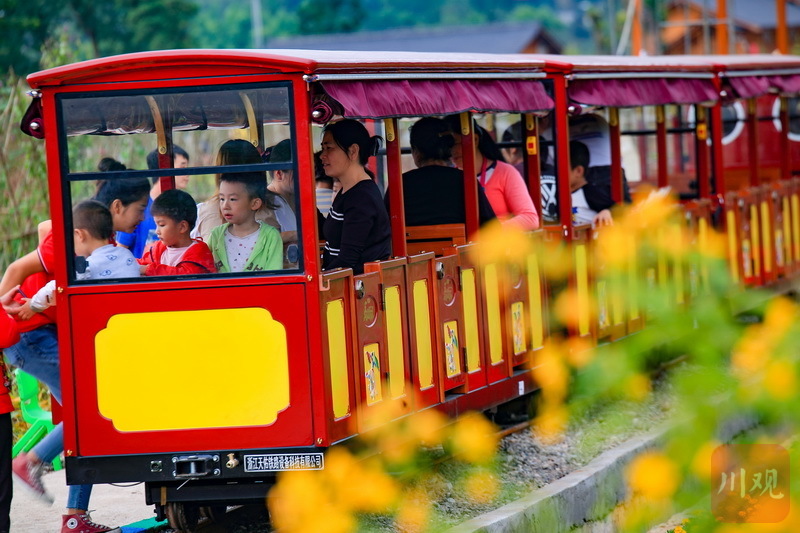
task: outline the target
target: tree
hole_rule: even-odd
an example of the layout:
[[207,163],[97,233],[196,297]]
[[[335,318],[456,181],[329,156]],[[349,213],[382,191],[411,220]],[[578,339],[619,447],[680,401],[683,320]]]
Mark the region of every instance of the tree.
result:
[[366,14],[360,0],[303,0],[298,7],[299,29],[301,34],[349,33],[359,29]]
[[57,17],[60,10],[53,7],[53,3],[46,0],[0,0],[0,33],[4,37],[0,41],[0,67],[4,73],[10,68],[20,75],[25,75],[39,69],[40,49],[41,45],[47,37],[51,24]]
[[92,44],[97,57],[142,50],[172,48],[182,48],[191,46],[190,29],[191,20],[197,12],[197,5],[191,0],[108,0],[104,2],[93,0],[67,0],[66,3],[79,29],[85,34]]

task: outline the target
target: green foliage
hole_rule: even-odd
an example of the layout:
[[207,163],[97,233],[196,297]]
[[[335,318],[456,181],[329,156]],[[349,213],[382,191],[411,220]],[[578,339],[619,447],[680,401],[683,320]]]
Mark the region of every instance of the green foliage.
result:
[[349,33],[359,29],[366,14],[360,0],[303,0],[300,4],[297,11],[299,20],[298,25],[301,34]]
[[53,3],[45,0],[0,0],[0,33],[3,37],[0,41],[0,75],[4,75],[10,69],[17,73],[24,74],[38,70],[41,43],[45,41],[51,26],[59,10],[53,7]]
[[192,44],[189,34],[190,23],[197,11],[197,5],[191,0],[116,0],[104,2],[96,2],[92,0],[67,0],[68,11],[79,28],[92,44],[96,57],[151,49],[182,48]]
[[49,206],[47,194],[47,174],[43,141],[32,138],[22,133],[19,128],[19,120],[30,102],[30,98],[25,95],[26,85],[23,80],[13,75],[8,75],[0,89],[0,170],[0,234],[4,235],[0,243],[0,268],[4,269],[12,261],[36,248],[37,240],[37,223],[49,218]]
[[195,45],[190,31],[193,19],[198,9],[194,0],[110,0],[99,2],[92,0],[67,0],[57,3],[40,0],[23,1],[17,0],[0,0],[0,27],[3,37],[0,47],[0,67],[4,72],[11,68],[17,73],[26,74],[39,69],[42,56],[42,49],[51,38],[61,42],[63,33],[67,35],[66,41],[74,40],[88,43],[88,58],[152,49],[183,48]]
[[512,21],[533,21],[537,22],[550,31],[554,31],[563,30],[565,27],[563,23],[558,17],[553,9],[547,6],[522,4],[515,7],[508,13],[507,20]]

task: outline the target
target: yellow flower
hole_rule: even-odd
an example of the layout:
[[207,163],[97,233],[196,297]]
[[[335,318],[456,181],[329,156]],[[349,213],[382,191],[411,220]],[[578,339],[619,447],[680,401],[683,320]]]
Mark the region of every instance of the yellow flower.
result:
[[460,417],[453,426],[451,436],[451,442],[456,456],[468,462],[479,464],[486,463],[492,460],[496,451],[498,440],[496,429],[482,414],[474,412],[468,412]]
[[568,417],[568,410],[560,403],[556,404],[542,403],[539,407],[538,412],[533,424],[533,431],[536,437],[546,444],[553,444],[561,441],[562,437],[567,425]]
[[678,470],[674,463],[661,452],[646,452],[635,458],[627,470],[627,479],[633,493],[642,496],[646,500],[653,501],[666,500],[674,494],[678,486]]
[[597,240],[597,253],[598,257],[602,263],[615,268],[621,268],[629,263],[633,258],[636,251],[634,247],[630,246],[631,235],[629,229],[623,225],[615,224],[616,225],[604,228]]
[[397,529],[403,533],[420,533],[426,530],[428,523],[431,510],[431,505],[426,495],[421,490],[411,490],[403,499],[396,514],[395,521]]
[[761,371],[766,364],[772,351],[772,346],[766,337],[764,328],[761,326],[751,326],[746,330],[744,335],[735,346],[731,361],[733,371],[742,378],[750,378],[756,373]]
[[588,296],[580,294],[578,290],[570,288],[562,291],[558,296],[555,302],[554,311],[557,318],[565,325],[574,329],[578,329],[582,314],[587,311],[586,307],[591,305]]
[[419,443],[408,430],[403,431],[401,424],[393,423],[391,432],[384,429],[381,433],[380,437],[375,443],[375,447],[382,455],[387,462],[392,463],[403,463],[412,459],[415,455],[419,447]]
[[790,299],[783,297],[773,299],[768,306],[765,314],[763,327],[773,340],[781,339],[795,322],[797,318],[797,306]]
[[691,470],[697,477],[703,480],[707,480],[711,478],[712,460],[712,456],[721,444],[717,441],[710,441],[705,443],[698,449],[693,458],[691,464]]
[[641,401],[647,398],[651,391],[651,380],[646,375],[637,373],[626,379],[624,387],[625,391],[630,398],[636,401]]
[[320,473],[324,486],[323,490],[328,491],[328,497],[343,509],[367,512],[384,512],[394,504],[399,490],[396,481],[384,472],[379,462],[375,459],[361,459],[352,455],[349,451],[341,447],[334,447],[326,454],[326,468]]
[[478,471],[469,475],[464,483],[464,490],[468,498],[475,503],[483,504],[487,504],[494,500],[499,491],[499,482],[496,476],[490,472],[484,471]]
[[532,369],[533,379],[540,387],[542,391],[542,395],[548,402],[560,402],[565,398],[569,379],[569,372],[565,364],[559,347],[554,343],[547,343],[535,358],[535,365]]
[[768,394],[778,400],[788,400],[796,393],[796,377],[795,370],[792,364],[785,360],[777,360],[768,364],[765,372],[764,381],[764,386]]
[[431,409],[426,409],[415,414],[411,417],[408,423],[408,429],[418,443],[428,446],[433,446],[441,444],[445,433],[444,429],[448,422],[447,417],[439,411]]
[[686,533],[683,527],[679,526],[676,526],[673,531],[673,533]]
[[558,280],[565,279],[573,270],[573,261],[571,248],[559,240],[555,241],[544,241],[537,243],[540,251],[538,255],[542,271],[545,278],[549,280]]
[[488,224],[481,228],[475,240],[477,244],[470,250],[470,257],[476,264],[483,265],[498,263],[511,263],[522,264],[533,250],[532,239],[523,231],[515,227],[503,225],[499,221]]
[[565,341],[564,355],[567,361],[570,365],[576,368],[583,368],[593,360],[595,354],[593,343],[584,338],[575,337],[571,337]]
[[323,477],[320,472],[298,471],[280,474],[276,486],[269,492],[268,503],[273,524],[283,532],[290,533],[304,533],[310,531],[324,531],[334,533],[349,533],[355,529],[355,520],[348,510],[331,502],[330,493],[323,484]]

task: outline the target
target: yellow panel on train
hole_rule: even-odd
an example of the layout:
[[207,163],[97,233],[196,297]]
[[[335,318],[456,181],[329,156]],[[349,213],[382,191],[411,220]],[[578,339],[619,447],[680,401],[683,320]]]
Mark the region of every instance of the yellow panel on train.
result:
[[[106,328],[95,337],[99,411],[121,431],[143,431],[268,425],[276,422],[279,412],[289,407],[289,374],[286,329],[264,308],[235,309],[119,314],[111,317]],[[138,343],[129,341],[144,331],[150,332],[146,350]],[[135,401],[130,400],[135,390]]]

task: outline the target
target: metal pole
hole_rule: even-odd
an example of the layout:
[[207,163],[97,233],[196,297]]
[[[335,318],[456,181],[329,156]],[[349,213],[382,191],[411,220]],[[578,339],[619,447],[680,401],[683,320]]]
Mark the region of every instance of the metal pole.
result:
[[789,44],[786,14],[786,0],[777,0],[776,5],[777,15],[776,19],[777,23],[776,28],[776,43],[778,51],[782,54],[787,54],[789,50]]
[[717,0],[717,9],[716,34],[717,52],[718,54],[727,55],[729,52],[728,43],[729,45],[728,28],[728,23],[727,18],[728,16],[726,0]]
[[642,5],[640,0],[633,0],[634,4],[634,11],[632,33],[632,44],[631,55],[636,56],[640,56],[642,49]]

